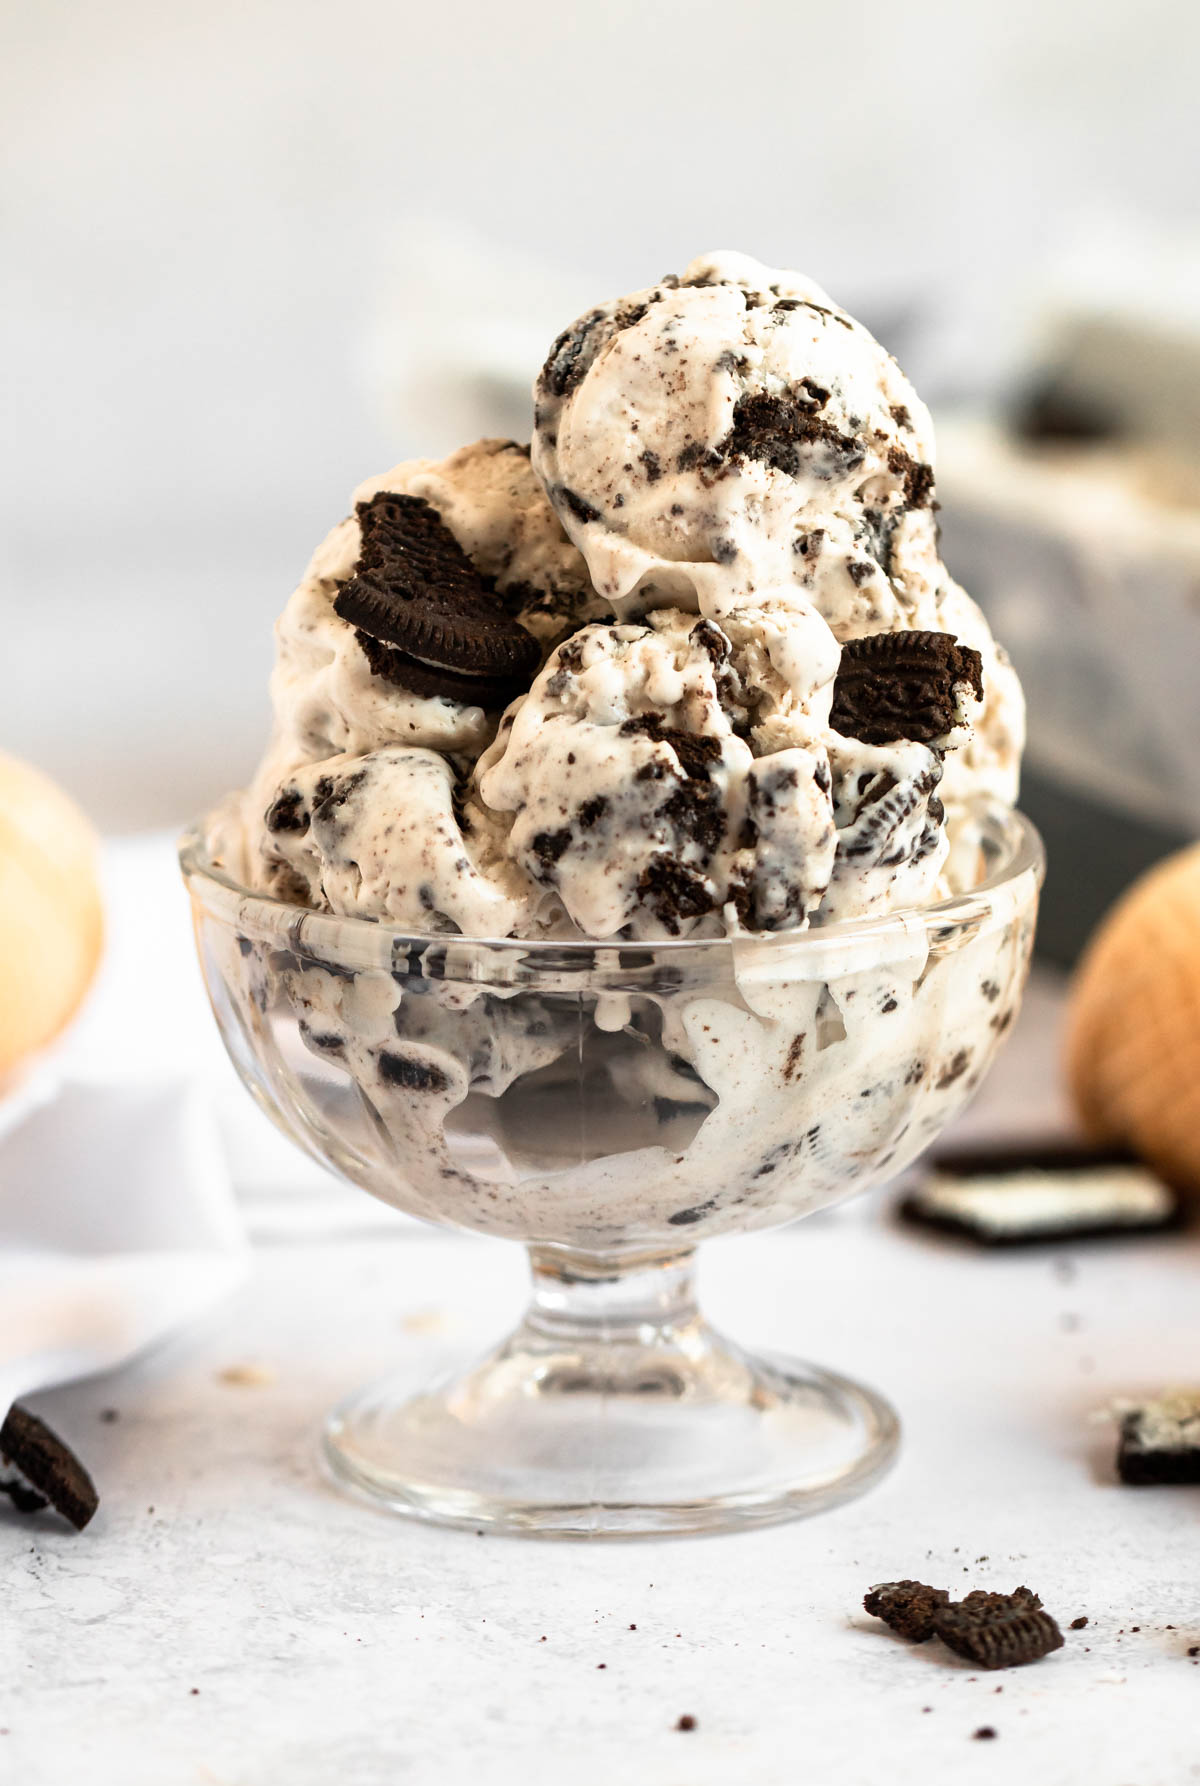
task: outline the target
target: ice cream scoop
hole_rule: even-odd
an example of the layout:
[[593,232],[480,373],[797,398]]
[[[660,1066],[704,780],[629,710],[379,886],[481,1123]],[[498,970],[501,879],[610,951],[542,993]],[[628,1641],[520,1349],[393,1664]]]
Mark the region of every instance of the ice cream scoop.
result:
[[570,536],[586,558],[595,586],[619,614],[654,605],[698,606],[713,617],[798,586],[821,616],[862,632],[880,630],[924,592],[908,587],[907,566],[934,563],[932,427],[927,412],[891,357],[814,283],[740,255],[720,253],[695,259],[680,276],[588,312],[559,337],[537,381],[533,462]]

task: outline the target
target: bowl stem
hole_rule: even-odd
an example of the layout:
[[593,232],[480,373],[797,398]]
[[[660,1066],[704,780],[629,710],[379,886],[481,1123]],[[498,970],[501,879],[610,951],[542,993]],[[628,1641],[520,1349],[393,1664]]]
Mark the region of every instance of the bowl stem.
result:
[[859,1494],[888,1467],[899,1431],[891,1408],[869,1390],[790,1359],[751,1356],[716,1333],[700,1315],[695,1298],[693,1249],[617,1258],[544,1245],[530,1248],[534,1292],[523,1322],[495,1352],[466,1372],[414,1395],[412,1385],[387,1381],[352,1399],[332,1414],[325,1431],[325,1458],[340,1483],[397,1511],[446,1524],[542,1536],[630,1536],[729,1530],[795,1517]]

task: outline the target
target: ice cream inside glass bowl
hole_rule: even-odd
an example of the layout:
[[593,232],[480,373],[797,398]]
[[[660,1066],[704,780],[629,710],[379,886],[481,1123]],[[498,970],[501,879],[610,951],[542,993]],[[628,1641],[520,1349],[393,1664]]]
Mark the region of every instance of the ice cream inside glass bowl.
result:
[[752,1359],[710,1332],[691,1299],[690,1256],[700,1238],[789,1222],[901,1168],[973,1091],[1016,1010],[1028,961],[1041,871],[1038,841],[1013,808],[1023,721],[1020,691],[1003,651],[938,559],[929,417],[889,356],[808,280],[721,254],[581,318],[555,342],[536,384],[533,448],[491,440],[372,479],[318,551],[279,623],[272,741],[257,776],[183,843],[202,960],[226,1044],[254,1095],[296,1139],[358,1184],[413,1214],[528,1244],[535,1295],[524,1325],[482,1366],[432,1390],[384,1382],[330,1417],[324,1452],[342,1482],[399,1510],[453,1523],[551,1534],[710,1530],[786,1517],[857,1493],[885,1467],[895,1445],[895,1417],[872,1392],[793,1361]]

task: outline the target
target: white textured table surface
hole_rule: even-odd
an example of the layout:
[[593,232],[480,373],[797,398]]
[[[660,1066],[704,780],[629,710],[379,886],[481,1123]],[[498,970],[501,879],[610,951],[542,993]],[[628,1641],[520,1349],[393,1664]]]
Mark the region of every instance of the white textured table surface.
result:
[[[311,1439],[322,1412],[344,1389],[393,1364],[429,1365],[488,1344],[520,1311],[524,1267],[516,1249],[403,1224],[260,1245],[255,1280],[204,1325],[128,1371],[41,1398],[38,1405],[86,1456],[102,1491],[102,1509],[85,1535],[0,1517],[0,1779],[40,1786],[84,1778],[98,1786],[456,1786],[461,1782],[644,1786],[871,1786],[910,1779],[961,1786],[1025,1777],[1038,1786],[1176,1786],[1199,1777],[1198,1696],[1200,1494],[1119,1488],[1112,1475],[1113,1428],[1095,1417],[1112,1399],[1200,1375],[1200,1247],[1187,1237],[1018,1256],[982,1255],[897,1230],[878,1201],[778,1234],[710,1245],[701,1279],[710,1315],[747,1342],[800,1351],[873,1381],[898,1404],[907,1430],[898,1469],[867,1498],[809,1521],[730,1538],[594,1545],[536,1543],[427,1530],[342,1501],[317,1475]],[[934,1644],[910,1649],[860,1611],[869,1583],[909,1573],[952,1587],[1032,1585],[1062,1621],[1090,1618],[1058,1654],[1027,1670],[977,1676]],[[1056,995],[1040,987],[970,1123],[1045,1129],[1060,1116],[1051,1071]],[[119,913],[108,984],[73,1048],[81,1071],[169,1001],[181,1033],[203,1017],[180,959],[149,991],[131,985],[133,932]],[[216,1071],[197,1035],[195,1070]]]

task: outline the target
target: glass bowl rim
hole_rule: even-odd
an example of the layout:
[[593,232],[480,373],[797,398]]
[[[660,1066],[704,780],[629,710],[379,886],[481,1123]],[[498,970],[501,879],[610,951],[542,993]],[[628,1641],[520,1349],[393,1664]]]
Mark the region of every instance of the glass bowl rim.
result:
[[699,938],[626,939],[479,937],[457,932],[414,932],[380,919],[296,905],[246,887],[212,864],[205,841],[209,818],[196,819],[181,835],[178,846],[179,863],[186,883],[205,882],[237,900],[239,918],[247,909],[262,908],[264,930],[278,930],[282,914],[290,914],[292,921],[318,921],[366,938],[389,937],[394,947],[422,950],[433,947],[476,948],[482,952],[510,952],[534,957],[591,956],[619,951],[623,960],[630,954],[699,956],[737,948],[739,953],[784,948],[826,950],[833,944],[856,942],[876,936],[892,937],[916,924],[929,929],[966,922],[988,908],[990,897],[1032,875],[1039,886],[1045,874],[1045,849],[1038,831],[1022,811],[996,803],[980,816],[1010,847],[993,871],[967,890],[923,906],[903,907],[811,928]]

